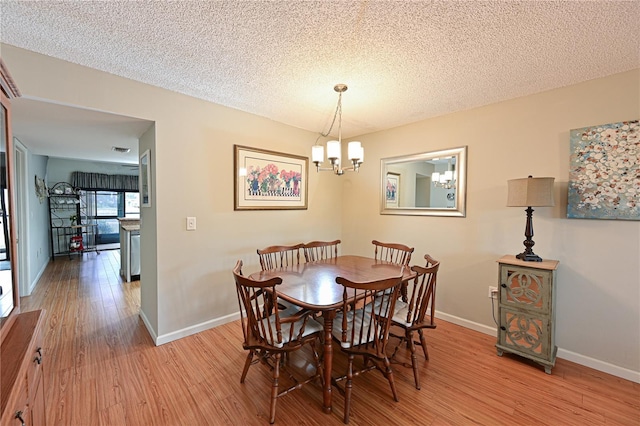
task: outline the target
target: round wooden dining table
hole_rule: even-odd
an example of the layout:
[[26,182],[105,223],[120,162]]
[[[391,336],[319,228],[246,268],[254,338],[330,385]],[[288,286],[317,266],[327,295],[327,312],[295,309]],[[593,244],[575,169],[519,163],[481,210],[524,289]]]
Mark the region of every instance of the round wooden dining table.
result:
[[303,308],[322,313],[324,329],[323,364],[324,372],[323,409],[326,413],[330,413],[332,409],[332,336],[333,320],[343,301],[343,291],[344,287],[336,282],[336,277],[342,277],[354,282],[367,282],[387,279],[403,275],[404,283],[415,276],[410,268],[384,261],[362,256],[345,255],[330,259],[322,260],[258,272],[248,275],[250,279],[261,281],[280,276],[282,282],[277,289],[279,297],[287,301]]

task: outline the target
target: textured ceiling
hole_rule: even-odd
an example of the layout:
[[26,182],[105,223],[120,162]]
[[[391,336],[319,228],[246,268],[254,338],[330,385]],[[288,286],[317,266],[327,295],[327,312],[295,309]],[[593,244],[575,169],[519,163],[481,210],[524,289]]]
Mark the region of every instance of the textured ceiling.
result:
[[350,137],[563,86],[640,67],[640,2],[636,1],[316,1],[30,1],[0,1],[0,41],[15,46],[207,100],[312,131],[327,131],[338,98],[332,87],[337,83],[345,83],[350,87],[343,97],[343,136]]

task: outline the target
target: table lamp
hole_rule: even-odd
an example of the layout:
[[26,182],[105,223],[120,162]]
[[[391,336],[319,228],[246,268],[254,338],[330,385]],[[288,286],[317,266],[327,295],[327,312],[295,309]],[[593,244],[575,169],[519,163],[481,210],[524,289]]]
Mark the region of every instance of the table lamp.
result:
[[507,206],[512,207],[528,207],[525,211],[527,215],[525,234],[526,239],[523,242],[526,250],[515,257],[524,261],[535,261],[539,262],[543,260],[531,250],[535,243],[532,239],[534,233],[532,219],[533,211],[532,207],[547,207],[554,206],[553,190],[554,178],[549,177],[534,178],[530,176],[526,178],[508,180],[508,195]]

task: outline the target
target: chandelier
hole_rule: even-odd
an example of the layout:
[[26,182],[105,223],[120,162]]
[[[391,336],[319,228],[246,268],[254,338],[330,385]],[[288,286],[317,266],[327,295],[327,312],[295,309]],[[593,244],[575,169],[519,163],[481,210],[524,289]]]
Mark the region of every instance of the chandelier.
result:
[[[338,101],[331,126],[326,133],[321,133],[312,149],[312,161],[316,166],[318,172],[323,171],[332,171],[337,175],[342,175],[346,171],[359,171],[359,167],[363,163],[364,151],[360,142],[353,141],[348,143],[348,158],[352,165],[344,168],[341,165],[342,144],[341,135],[342,107],[341,101],[342,95],[348,88],[345,84],[338,84],[333,88],[338,94]],[[331,164],[331,167],[324,168],[320,167],[324,160],[324,146],[316,144],[320,137],[327,137],[333,128],[337,117],[338,119],[338,140],[332,140],[327,142],[327,158]]]
[[451,157],[449,157],[448,166],[448,170],[442,173],[438,172],[433,172],[431,178],[433,185],[437,188],[450,189],[455,188],[455,177],[453,169],[452,171]]

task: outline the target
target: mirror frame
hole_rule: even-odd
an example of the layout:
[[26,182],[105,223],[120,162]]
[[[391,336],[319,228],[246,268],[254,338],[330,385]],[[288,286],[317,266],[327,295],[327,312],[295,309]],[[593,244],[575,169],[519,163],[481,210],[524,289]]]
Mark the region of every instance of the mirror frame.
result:
[[[381,158],[380,214],[397,215],[445,216],[446,217],[466,217],[466,184],[467,176],[466,172],[467,166],[467,146],[453,148],[410,155],[385,158]],[[455,189],[456,198],[455,208],[406,207],[387,207],[386,202],[386,184],[387,166],[400,163],[404,163],[416,161],[425,161],[436,158],[452,156],[457,157],[456,164],[456,169],[458,172]]]

